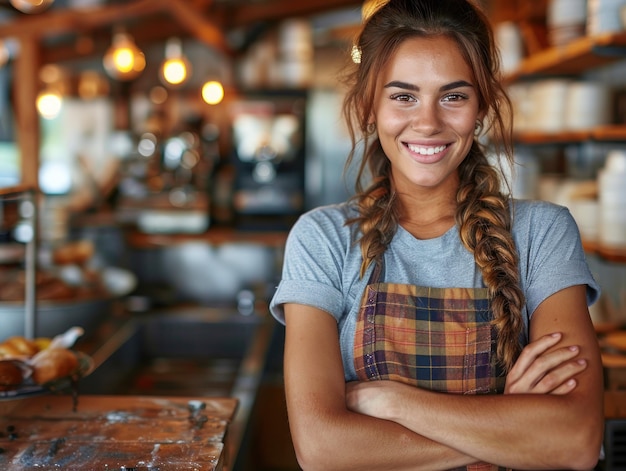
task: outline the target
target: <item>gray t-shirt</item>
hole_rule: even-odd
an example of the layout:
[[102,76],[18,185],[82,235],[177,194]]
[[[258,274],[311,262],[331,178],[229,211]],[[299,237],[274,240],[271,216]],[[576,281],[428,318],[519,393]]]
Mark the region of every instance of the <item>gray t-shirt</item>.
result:
[[[360,279],[361,254],[356,225],[345,225],[345,221],[357,215],[355,208],[346,203],[315,208],[301,216],[292,229],[287,240],[282,278],[270,305],[271,315],[284,324],[283,303],[295,303],[313,306],[329,313],[337,320],[345,375],[347,381],[355,380],[353,353],[355,324],[362,296],[373,267]],[[542,201],[517,201],[513,203],[513,236],[518,250],[522,289],[526,298],[526,305],[523,313],[527,339],[528,322],[538,305],[549,296],[565,288],[576,285],[587,284],[587,299],[589,306],[599,298],[600,290],[587,265],[577,226],[567,208]],[[443,235],[434,239],[418,240],[400,226],[384,254],[384,282],[441,288],[481,288],[485,286],[480,272],[471,253],[461,244],[458,229],[455,225]]]

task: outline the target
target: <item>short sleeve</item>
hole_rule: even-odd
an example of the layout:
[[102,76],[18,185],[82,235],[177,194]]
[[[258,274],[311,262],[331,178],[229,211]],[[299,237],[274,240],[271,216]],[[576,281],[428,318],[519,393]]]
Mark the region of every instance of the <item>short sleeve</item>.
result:
[[582,245],[579,230],[568,209],[564,207],[558,207],[552,212],[545,211],[535,215],[529,220],[529,233],[533,234],[527,251],[526,298],[528,312],[531,316],[538,306],[549,296],[563,289],[576,285],[586,285],[588,306],[592,304],[599,298],[600,288],[590,272]]
[[326,311],[338,320],[343,308],[342,279],[346,240],[350,236],[341,218],[335,217],[327,211],[319,210],[302,215],[291,230],[286,243],[281,280],[270,303],[270,311],[277,320],[285,323],[283,305],[288,302],[312,306]]

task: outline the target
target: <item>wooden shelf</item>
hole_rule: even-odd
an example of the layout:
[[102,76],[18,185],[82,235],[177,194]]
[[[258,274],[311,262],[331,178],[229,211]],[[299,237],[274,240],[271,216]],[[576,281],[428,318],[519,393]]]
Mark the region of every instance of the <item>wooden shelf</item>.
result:
[[539,75],[573,75],[626,58],[626,31],[617,33],[605,33],[597,36],[580,38],[560,47],[550,47],[523,60],[517,70],[505,77],[508,82]]
[[201,234],[146,234],[133,229],[126,232],[126,242],[132,247],[142,249],[155,248],[175,245],[191,241],[199,241],[206,242],[210,244],[219,245],[229,243],[251,243],[264,245],[279,248],[283,247],[286,241],[288,233],[287,231],[241,231],[231,228],[214,227]]
[[546,133],[538,131],[532,131],[516,133],[515,139],[518,143],[527,144],[550,144],[580,142],[591,141],[626,141],[626,124],[618,125],[606,125],[587,130],[565,131],[553,133]]
[[612,262],[621,263],[626,263],[626,246],[622,247],[611,247],[603,246],[595,241],[583,240],[583,247],[586,252],[590,254],[594,254],[600,257],[605,260]]
[[0,197],[5,196],[14,196],[23,194],[34,190],[33,186],[25,185],[17,185],[19,186],[3,187],[0,188]]

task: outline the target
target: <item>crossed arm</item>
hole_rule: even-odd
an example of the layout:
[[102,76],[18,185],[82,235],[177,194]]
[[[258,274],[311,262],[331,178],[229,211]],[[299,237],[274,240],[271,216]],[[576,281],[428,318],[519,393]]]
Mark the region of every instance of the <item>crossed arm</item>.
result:
[[291,432],[300,465],[306,470],[350,470],[375,469],[398,470],[443,470],[483,461],[518,469],[592,469],[599,455],[603,427],[602,406],[602,370],[596,337],[587,311],[584,286],[576,286],[559,292],[544,301],[533,315],[530,331],[530,342],[508,376],[505,394],[493,396],[467,396],[436,393],[390,381],[374,381],[345,385],[336,322],[331,316],[315,308],[294,304],[286,305],[285,383]]

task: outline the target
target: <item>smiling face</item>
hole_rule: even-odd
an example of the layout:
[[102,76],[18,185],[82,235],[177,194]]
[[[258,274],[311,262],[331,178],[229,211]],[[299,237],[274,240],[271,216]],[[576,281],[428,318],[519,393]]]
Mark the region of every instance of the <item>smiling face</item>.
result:
[[413,194],[420,189],[437,189],[454,193],[458,185],[457,168],[469,151],[473,142],[476,121],[479,117],[479,98],[473,74],[455,42],[448,37],[441,36],[433,38],[413,38],[403,41],[382,72],[376,86],[376,102],[374,111],[378,134],[383,150],[391,162],[394,185],[399,194]]

